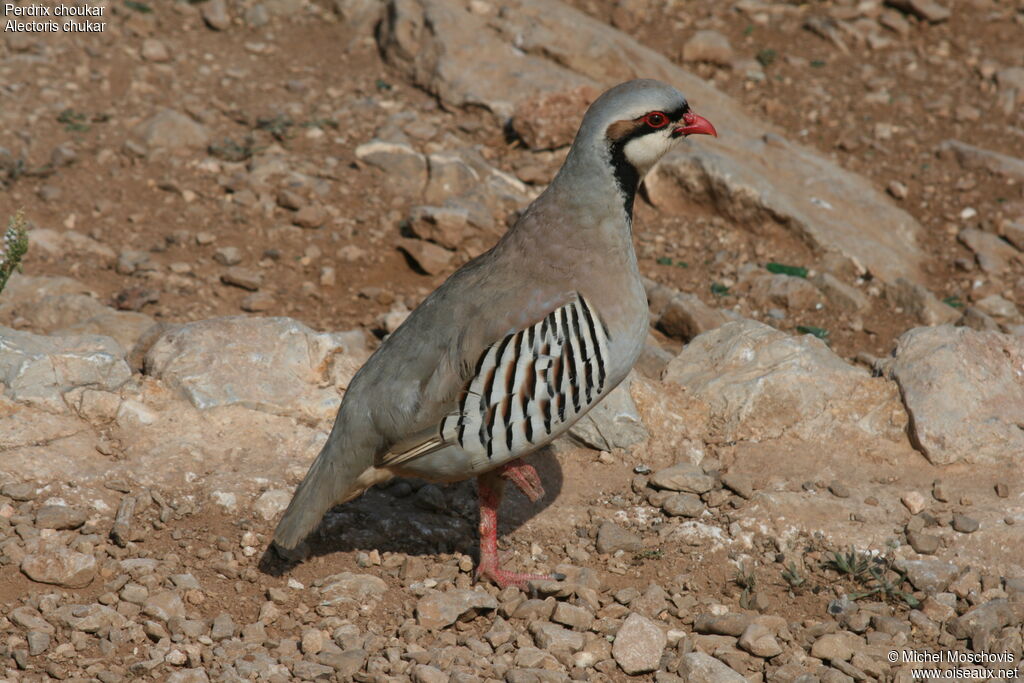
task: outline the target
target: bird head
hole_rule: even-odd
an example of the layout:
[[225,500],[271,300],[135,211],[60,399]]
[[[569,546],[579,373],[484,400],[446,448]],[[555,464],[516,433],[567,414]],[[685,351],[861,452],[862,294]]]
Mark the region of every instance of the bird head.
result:
[[629,163],[641,177],[683,137],[694,134],[718,135],[711,123],[691,110],[685,97],[672,86],[653,80],[645,79],[626,82],[607,91],[592,105],[585,118],[584,126],[592,116],[595,120],[595,132],[603,131],[603,144],[607,146],[613,163]]
[[699,134],[717,136],[714,126],[706,119],[693,112],[684,96],[676,89],[664,83],[649,79],[639,79],[620,84],[603,93],[587,110],[566,164],[577,172],[591,169],[594,162],[609,166],[619,189],[626,199],[627,212],[631,211],[632,199],[644,175],[680,140],[689,135]]

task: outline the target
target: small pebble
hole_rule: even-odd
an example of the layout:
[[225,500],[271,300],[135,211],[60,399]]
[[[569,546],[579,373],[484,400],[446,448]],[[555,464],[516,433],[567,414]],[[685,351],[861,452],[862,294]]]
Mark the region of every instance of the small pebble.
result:
[[908,542],[914,550],[916,552],[923,555],[932,555],[937,552],[941,544],[938,536],[917,531],[910,531],[906,534]]
[[905,184],[897,180],[892,180],[887,187],[887,192],[893,197],[900,200],[906,199],[908,195],[908,189]]
[[978,530],[981,524],[975,519],[967,515],[960,513],[953,513],[952,525],[953,529],[962,533],[972,533]]
[[834,481],[830,483],[828,488],[831,493],[838,498],[846,499],[850,497],[850,491],[846,485],[839,481]]
[[240,303],[240,307],[243,311],[250,312],[263,312],[272,309],[277,303],[275,297],[267,292],[256,292],[243,298]]
[[222,275],[220,279],[224,284],[233,285],[240,288],[252,291],[258,290],[262,282],[262,276],[260,273],[247,268],[236,266],[228,268]]
[[925,497],[920,493],[916,491],[909,491],[901,496],[901,501],[910,512],[912,515],[916,515],[922,511],[926,505]]
[[753,479],[748,475],[737,472],[730,472],[722,475],[722,484],[737,495],[744,499],[749,499],[753,496],[754,486]]
[[213,257],[214,261],[223,265],[232,266],[239,264],[243,258],[239,248],[232,246],[225,246],[215,250]]

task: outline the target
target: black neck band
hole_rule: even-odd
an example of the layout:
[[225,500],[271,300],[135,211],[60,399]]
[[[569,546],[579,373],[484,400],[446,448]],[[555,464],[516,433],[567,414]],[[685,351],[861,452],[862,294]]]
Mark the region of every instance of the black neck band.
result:
[[640,181],[640,174],[634,165],[630,163],[625,154],[625,145],[640,135],[634,135],[611,143],[610,151],[611,163],[615,180],[622,198],[626,214],[630,222],[632,222],[633,209],[635,197]]

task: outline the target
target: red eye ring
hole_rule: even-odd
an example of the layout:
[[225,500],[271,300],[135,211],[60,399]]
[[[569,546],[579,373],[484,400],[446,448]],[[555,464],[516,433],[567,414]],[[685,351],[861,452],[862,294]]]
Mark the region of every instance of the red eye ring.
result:
[[645,115],[642,120],[650,127],[656,129],[665,127],[669,122],[668,117],[663,113],[659,111],[651,112]]

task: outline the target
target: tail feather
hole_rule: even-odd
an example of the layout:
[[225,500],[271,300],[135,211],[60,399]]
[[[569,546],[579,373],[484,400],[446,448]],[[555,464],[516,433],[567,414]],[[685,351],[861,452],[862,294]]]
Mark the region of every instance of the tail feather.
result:
[[363,475],[373,467],[374,452],[364,446],[360,448],[338,434],[338,424],[294,494],[274,533],[274,544],[285,550],[293,550],[317,527],[325,513],[333,506],[359,495],[366,486]]

